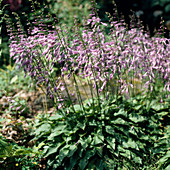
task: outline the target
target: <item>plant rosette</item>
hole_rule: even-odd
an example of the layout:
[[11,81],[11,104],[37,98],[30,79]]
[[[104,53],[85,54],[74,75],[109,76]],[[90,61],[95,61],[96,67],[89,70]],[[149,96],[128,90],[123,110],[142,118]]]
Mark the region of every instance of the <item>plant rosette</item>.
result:
[[47,118],[36,123],[35,127],[35,139],[38,143],[45,143],[42,147],[43,157],[47,159],[47,168],[55,168],[62,167],[65,169],[71,169],[75,167],[78,169],[97,169],[130,168],[136,168],[141,169],[149,165],[153,167],[157,160],[167,152],[168,140],[168,136],[164,135],[165,129],[167,125],[161,126],[163,122],[162,118],[165,118],[168,114],[169,109],[167,104],[158,104],[159,100],[154,100],[151,102],[141,95],[127,100],[125,98],[119,97],[117,103],[115,99],[102,101],[101,108],[98,107],[97,100],[94,104],[91,99],[84,102],[85,114],[80,105],[74,105],[75,113],[72,108],[66,109],[67,115],[68,116],[64,117],[58,113],[54,116]]

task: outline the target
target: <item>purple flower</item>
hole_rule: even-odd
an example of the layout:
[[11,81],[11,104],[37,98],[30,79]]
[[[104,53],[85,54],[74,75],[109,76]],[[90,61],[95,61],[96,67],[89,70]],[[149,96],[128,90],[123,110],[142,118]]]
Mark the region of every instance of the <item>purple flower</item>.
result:
[[18,111],[22,106],[19,106],[15,109]]
[[[26,37],[22,36],[22,33],[14,34],[10,28],[8,30],[11,36],[10,52],[10,56],[15,59],[19,66],[24,68],[25,72],[25,76],[30,75],[37,83],[45,86],[47,90],[47,94],[52,97],[55,95],[56,99],[64,102],[65,98],[61,96],[67,92],[70,96],[74,91],[71,84],[64,83],[65,79],[67,76],[69,80],[68,82],[72,81],[72,75],[75,74],[79,78],[92,85],[92,93],[96,94],[96,91],[105,93],[107,95],[110,89],[105,88],[109,85],[117,88],[122,95],[131,95],[127,88],[135,90],[137,86],[136,81],[141,83],[142,87],[139,90],[143,89],[152,93],[154,92],[153,88],[158,84],[162,87],[164,93],[170,90],[169,84],[169,75],[170,71],[169,66],[170,61],[168,55],[170,43],[166,44],[166,41],[170,42],[169,39],[154,37],[150,38],[148,34],[143,32],[142,28],[137,29],[132,26],[132,29],[127,30],[121,19],[120,22],[114,21],[110,23],[112,27],[109,35],[106,35],[102,27],[108,25],[100,21],[102,20],[93,14],[91,16],[84,25],[88,25],[88,28],[84,26],[80,34],[76,29],[72,31],[72,35],[65,33],[65,37],[61,36],[62,32],[68,32],[68,30],[61,29],[57,26],[50,31],[45,30],[41,27],[45,24],[37,19],[35,22],[40,23],[39,27],[34,26],[32,30],[30,29],[31,36]],[[56,77],[54,73],[54,68],[56,64],[61,74]],[[59,104],[59,108],[63,107]]]

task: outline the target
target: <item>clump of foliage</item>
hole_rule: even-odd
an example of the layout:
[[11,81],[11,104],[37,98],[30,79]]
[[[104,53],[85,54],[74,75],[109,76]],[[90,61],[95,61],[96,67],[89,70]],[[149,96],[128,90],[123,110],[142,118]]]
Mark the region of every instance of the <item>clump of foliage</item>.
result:
[[23,169],[36,169],[40,166],[38,164],[39,162],[39,157],[41,153],[37,150],[35,149],[27,148],[19,146],[15,143],[9,143],[4,137],[0,136],[0,166],[2,170],[9,169],[14,169],[18,170],[22,168]]
[[83,17],[88,17],[90,13],[91,3],[90,4],[88,0],[79,0],[81,1],[73,0],[71,1],[67,0],[57,0],[59,1],[52,0],[48,0],[46,3],[49,8],[48,8],[50,13],[53,15],[57,16],[58,21],[59,19],[60,24],[66,24],[68,26],[73,26],[74,24],[74,17],[76,16],[80,23],[79,24],[83,25]]
[[[87,100],[83,102],[85,111],[82,110],[80,105],[74,105],[74,113],[73,108],[65,109],[65,112],[69,112],[65,117],[58,113],[54,116],[41,120],[36,123],[35,138],[39,143],[43,142],[43,155],[47,160],[47,169],[62,167],[65,169],[73,169],[74,166],[77,169],[112,169],[116,168],[121,169],[125,168],[129,169],[157,168],[157,162],[161,156],[166,154],[168,152],[169,134],[165,135],[166,129],[162,126],[164,122],[162,119],[168,117],[169,108],[168,101],[161,105],[158,100],[149,101],[146,96],[138,96],[128,99],[122,98],[106,100],[101,98],[102,102],[100,108],[97,103],[98,100]],[[161,165],[162,168],[167,167],[169,162]]]
[[2,97],[4,95],[8,96],[11,92],[13,95],[23,89],[28,91],[29,89],[30,91],[29,85],[32,84],[31,79],[29,77],[25,77],[24,75],[24,71],[18,68],[18,66],[14,65],[10,65],[6,66],[2,67],[4,68],[0,68],[0,97]]
[[[44,92],[48,96],[53,99],[56,110],[56,116],[42,119],[35,125],[35,138],[38,144],[42,146],[43,156],[47,158],[47,168],[56,168],[61,167],[67,169],[71,169],[75,167],[78,169],[111,169],[134,168],[142,169],[147,168],[167,167],[168,142],[169,134],[166,130],[169,124],[161,119],[168,120],[169,104],[168,96],[169,94],[169,65],[170,63],[168,54],[169,48],[169,39],[158,37],[150,37],[137,22],[138,28],[134,28],[135,23],[131,23],[131,30],[128,30],[126,25],[123,20],[116,21],[110,18],[110,26],[102,22],[98,16],[94,7],[90,19],[84,20],[83,24],[83,28],[79,28],[76,17],[74,21],[75,26],[70,30],[58,24],[50,25],[51,30],[47,29],[48,27],[43,21],[43,15],[34,15],[35,21],[32,25],[30,22],[29,37],[24,31],[18,17],[17,30],[8,29],[9,34],[11,35],[10,52],[11,57],[16,60],[16,64],[24,68],[25,74],[30,76]],[[85,101],[82,95],[82,88],[87,99]],[[110,34],[105,33],[106,28],[110,28]],[[72,84],[71,88],[68,84],[69,80]],[[163,165],[161,161],[160,158],[165,161]],[[8,20],[10,26],[11,22]]]

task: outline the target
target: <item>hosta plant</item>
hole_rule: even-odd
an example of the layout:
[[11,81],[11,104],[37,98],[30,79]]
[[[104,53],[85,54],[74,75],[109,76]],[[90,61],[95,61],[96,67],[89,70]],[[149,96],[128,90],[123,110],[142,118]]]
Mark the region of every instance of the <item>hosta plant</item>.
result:
[[82,170],[85,169],[139,169],[149,168],[155,169],[159,166],[166,168],[169,164],[161,165],[161,159],[159,164],[158,162],[159,158],[167,160],[167,156],[160,158],[168,152],[169,138],[169,134],[163,135],[166,131],[163,125],[166,126],[168,122],[165,123],[161,118],[167,118],[169,110],[169,103],[160,104],[156,99],[151,102],[144,96],[137,96],[127,100],[122,97],[118,97],[118,99],[103,100],[100,109],[97,103],[97,99],[93,101],[89,100],[84,101],[85,114],[80,105],[74,105],[75,113],[72,108],[66,109],[67,115],[64,117],[57,112],[56,115],[37,121],[35,131],[35,139],[37,142],[42,144],[43,156],[47,161],[47,169],[54,169],[61,168],[69,170],[74,168]]
[[[161,118],[165,116],[167,120],[168,107],[169,83],[169,39],[158,37],[154,37],[150,38],[148,34],[144,32],[139,23],[132,22],[130,31],[127,27],[123,20],[116,21],[115,18],[110,18],[110,24],[103,23],[97,15],[95,7],[91,16],[88,20],[84,19],[83,28],[80,29],[75,18],[74,25],[71,30],[67,28],[55,23],[49,26],[44,23],[43,15],[34,15],[35,20],[30,26],[27,32],[29,37],[25,32],[16,13],[17,25],[17,30],[12,30],[10,26],[13,24],[8,20],[8,31],[11,37],[10,50],[11,57],[15,59],[17,65],[24,68],[25,74],[30,76],[44,92],[47,96],[53,99],[57,114],[56,116],[42,121],[36,126],[35,133],[36,143],[43,142],[44,157],[48,158],[47,167],[52,168],[63,167],[70,170],[74,167],[81,169],[87,169],[98,168],[102,169],[145,168],[149,165],[155,165],[159,158],[164,155],[167,150],[167,138],[163,134],[167,123],[163,124]],[[110,28],[109,34],[104,33],[106,28]]]

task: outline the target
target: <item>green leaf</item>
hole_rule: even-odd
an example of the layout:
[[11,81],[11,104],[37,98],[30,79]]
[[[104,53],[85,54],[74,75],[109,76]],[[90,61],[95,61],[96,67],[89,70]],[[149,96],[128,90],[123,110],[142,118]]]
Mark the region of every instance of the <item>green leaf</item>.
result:
[[24,149],[16,149],[14,153],[13,152],[13,156],[18,156],[26,154],[32,153],[32,151]]
[[79,163],[79,166],[81,170],[84,170],[88,162],[86,161],[88,160],[82,159],[81,159]]
[[51,120],[53,120],[51,121],[63,119],[63,116],[62,116],[58,114],[54,116],[52,116],[48,119]]
[[158,111],[164,108],[164,106],[160,104],[156,103],[155,103],[150,107],[156,111]]
[[128,148],[131,147],[129,148],[139,149],[136,143],[137,142],[132,141],[132,139],[129,139],[128,142],[123,142],[123,146],[126,148]]
[[131,117],[130,116],[130,120],[131,120],[136,123],[140,122],[144,122],[148,119],[144,118],[146,117],[140,116],[133,117],[135,116]]
[[140,157],[136,156],[134,156],[133,159],[136,163],[141,164],[142,164],[142,159]]
[[82,122],[78,121],[77,126],[77,127],[83,129],[81,130],[85,130],[86,124],[86,122],[84,121]]
[[64,169],[68,170],[68,169],[72,170],[75,165],[77,164],[78,166],[78,161],[80,157],[79,158],[79,154],[73,154],[75,155],[71,156],[69,166]]
[[85,153],[85,157],[84,155],[83,159],[80,160],[79,165],[80,169],[83,170],[86,166],[88,164],[88,160],[93,156],[95,155],[96,151],[97,150],[87,150]]
[[115,135],[115,132],[113,127],[108,125],[104,128],[106,128],[106,132],[110,134]]
[[10,84],[11,84],[15,83],[18,79],[18,75],[16,75],[11,79]]
[[121,148],[121,150],[119,147],[120,155],[122,156],[126,158],[126,159],[130,159],[131,155],[131,152],[129,150]]
[[76,113],[80,113],[82,110],[81,106],[77,104],[75,106],[74,104],[74,109]]
[[87,139],[80,138],[79,142],[80,142],[83,148],[86,149],[89,145],[90,143],[91,145],[92,138],[90,134]]
[[141,109],[142,105],[137,105],[139,106],[136,106],[133,108],[137,111]]
[[110,121],[114,124],[120,124],[118,125],[123,124],[124,125],[128,123],[121,118],[117,118],[116,120],[112,121]]
[[161,165],[163,165],[166,161],[170,159],[170,150],[166,153],[165,157],[164,155],[161,159],[159,159],[158,163]]
[[[55,166],[57,161],[58,161],[58,156],[59,158],[58,154],[55,158],[55,160],[53,159],[54,160],[48,159],[47,164],[49,165],[47,166],[52,166],[54,163],[55,161]],[[58,164],[58,166],[59,166],[59,165]]]
[[60,162],[62,162],[64,158],[68,156],[69,151],[69,147],[71,146],[68,145],[66,145],[62,148],[61,149],[59,152],[59,158]]
[[78,148],[77,149],[77,145],[71,145],[69,149],[69,153],[67,157],[69,157],[73,156],[73,155]]
[[0,158],[9,157],[13,155],[13,150],[14,152],[13,147],[12,145],[8,145],[8,143],[4,142],[6,141],[0,140]]
[[37,137],[41,134],[45,134],[50,133],[51,127],[51,125],[47,123],[43,124],[41,126],[37,128],[35,132]]
[[59,125],[53,129],[50,135],[49,137],[48,135],[48,140],[54,140],[54,138],[62,134],[63,133],[70,132],[66,129],[66,125]]
[[50,146],[47,148],[49,148],[45,155],[44,154],[44,158],[49,156],[49,155],[53,154],[57,152],[59,147],[63,144],[61,143],[57,143],[56,146],[52,146],[54,147]]
[[94,145],[103,144],[103,140],[102,142],[101,138],[99,138],[96,134],[93,138],[92,145]]
[[116,149],[115,148],[115,143],[116,139],[112,137],[108,136],[107,137],[106,139],[107,143],[107,148],[111,149],[112,150]]
[[97,126],[97,124],[95,120],[93,119],[89,122],[89,126]]
[[160,116],[163,117],[167,115],[169,115],[169,113],[164,111],[162,112],[156,113]]
[[165,12],[168,13],[170,12],[170,4],[167,4],[165,7]]
[[101,147],[96,147],[97,152],[100,157],[102,158],[103,156],[103,146],[99,146]]
[[10,65],[9,64],[6,68],[10,71],[13,71],[15,68],[15,64],[13,67]]
[[170,165],[168,165],[165,169],[165,170],[169,170],[170,169]]
[[124,109],[120,109],[117,113],[114,113],[114,115],[120,117],[120,116],[127,117],[127,113],[128,112],[124,111]]

